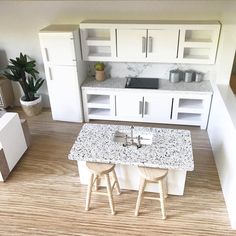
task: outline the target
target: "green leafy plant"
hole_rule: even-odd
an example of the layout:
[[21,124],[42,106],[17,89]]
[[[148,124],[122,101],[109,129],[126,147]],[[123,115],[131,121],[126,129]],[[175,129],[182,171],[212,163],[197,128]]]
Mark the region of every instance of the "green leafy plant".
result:
[[102,62],[96,62],[95,65],[95,70],[99,71],[103,71],[105,68],[105,64]]
[[44,79],[38,78],[36,76],[39,72],[35,69],[36,65],[36,64],[35,60],[28,60],[27,55],[22,55],[24,54],[20,53],[20,56],[15,59],[10,59],[10,62],[6,69],[7,69],[4,73],[5,76],[10,80],[14,81],[19,82],[21,86],[24,93],[22,100],[27,101],[32,101],[38,99],[35,95],[38,90],[42,85],[44,83]]

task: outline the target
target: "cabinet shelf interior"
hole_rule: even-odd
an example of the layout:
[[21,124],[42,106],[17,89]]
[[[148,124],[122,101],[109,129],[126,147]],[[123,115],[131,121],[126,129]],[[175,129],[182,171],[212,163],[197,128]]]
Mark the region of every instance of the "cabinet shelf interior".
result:
[[109,110],[111,109],[97,108],[89,108],[88,111],[88,115],[91,116],[91,115],[94,116],[109,116],[111,111]]
[[208,48],[195,48],[188,47],[184,48],[184,53],[183,58],[194,59],[200,59],[204,60],[204,59],[208,60],[209,58],[210,53],[210,49]]
[[86,30],[87,32],[87,39],[90,40],[110,40],[110,30],[108,29],[88,29]]
[[183,99],[179,99],[179,108],[183,108],[198,109],[202,109],[203,107],[203,100],[201,99],[189,99],[181,98]]
[[185,42],[212,42],[212,39],[213,31],[209,30],[186,30],[185,37]]
[[102,104],[106,105],[110,104],[110,96],[108,95],[102,95],[88,94],[87,97],[88,103],[98,104]]
[[90,46],[88,47],[89,53],[88,51],[88,56],[95,56],[106,57],[110,57],[111,55],[111,47],[109,46]]
[[199,121],[200,123],[201,119],[201,114],[189,113],[178,113],[177,118],[179,120],[192,121],[196,121],[194,122]]

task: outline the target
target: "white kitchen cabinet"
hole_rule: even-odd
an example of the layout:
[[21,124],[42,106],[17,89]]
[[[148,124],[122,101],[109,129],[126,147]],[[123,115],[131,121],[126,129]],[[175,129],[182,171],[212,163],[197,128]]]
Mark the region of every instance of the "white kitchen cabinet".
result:
[[165,62],[177,60],[177,51],[178,45],[179,29],[154,29],[150,30],[138,29],[117,29],[117,60],[131,61],[138,62],[138,61],[145,62],[145,61],[150,62]]
[[115,59],[116,57],[116,33],[115,29],[111,28],[107,28],[99,25],[100,24],[91,26],[90,24],[82,23],[80,26],[81,39],[82,45],[82,50],[83,60],[88,61],[110,61]]
[[[52,25],[40,31],[39,35],[46,77],[52,114],[53,119],[62,121],[79,122],[83,122],[82,107],[80,85],[82,84],[85,67],[83,68],[80,64],[83,62],[80,62],[81,58],[79,36],[78,26],[70,25]],[[76,71],[81,70],[79,75]]]
[[148,95],[150,94],[145,94],[143,101],[143,121],[148,122],[165,123],[169,123],[171,122],[171,118],[172,106],[173,97],[170,93],[164,94],[158,93],[160,94],[156,94]]
[[200,126],[202,130],[207,128],[208,120],[210,108],[212,96],[212,92],[207,94],[199,94],[201,95],[195,94],[190,94],[192,95],[186,94],[187,95],[182,94],[176,95],[174,96],[174,100],[172,114],[172,121],[174,124],[193,125]]
[[212,64],[214,64],[216,56],[221,26],[218,21],[128,21],[85,21],[80,24],[81,32],[81,41],[83,52],[83,60],[94,61],[117,61],[140,62],[155,62],[178,63]]
[[139,89],[132,90],[132,95],[130,89],[119,89],[115,90],[111,89],[93,88],[85,87],[82,89],[83,93],[83,102],[85,121],[89,122],[90,119],[107,120],[131,121],[138,122],[163,123],[171,124],[188,125],[199,126],[203,129],[206,129],[211,105],[212,92],[193,92],[175,91],[171,90],[166,92],[160,90],[154,91]]
[[130,92],[128,92],[123,91],[117,94],[116,95],[116,118],[120,120],[137,121],[138,121],[142,120],[143,116],[143,101],[144,99],[142,93],[140,93],[136,94],[132,93],[132,96]]
[[130,97],[130,92],[121,92],[116,94],[116,119],[120,120],[135,121],[151,122],[158,123],[170,123],[172,104],[172,98],[170,94],[158,94],[158,93],[150,95],[148,92],[142,93],[133,94]]
[[91,119],[115,120],[115,97],[114,93],[108,90],[104,90],[100,89],[99,90],[93,89],[82,89],[83,102],[84,114],[85,121],[87,122]]
[[217,22],[211,24],[187,25],[181,26],[179,45],[179,49],[178,54],[179,62],[184,63],[188,63],[209,64],[213,64],[215,63],[217,48],[221,25]]

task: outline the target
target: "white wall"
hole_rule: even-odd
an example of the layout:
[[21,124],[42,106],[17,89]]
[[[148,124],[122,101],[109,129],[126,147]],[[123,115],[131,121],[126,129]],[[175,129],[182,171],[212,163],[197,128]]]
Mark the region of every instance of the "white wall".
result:
[[[215,20],[221,18],[221,12],[230,1],[225,4],[221,1],[196,1],[184,1],[186,0],[164,1],[106,1],[101,0],[99,1],[0,1],[0,61],[1,59],[1,51],[5,51],[7,59],[16,57],[22,52],[37,60],[38,64],[38,68],[42,77],[44,77],[43,64],[39,46],[38,33],[40,29],[50,24],[78,24],[81,20],[88,19],[175,19],[210,20]],[[43,98],[45,105],[49,105],[47,95],[46,82],[41,91],[45,95]],[[18,88],[14,89],[16,96],[20,96]],[[6,64],[3,57],[3,62],[1,63],[2,67]]]
[[220,179],[221,185],[230,219],[232,228],[236,229],[236,177],[236,173],[235,169],[236,165],[236,155],[235,142],[236,138],[235,119],[236,116],[232,117],[225,101],[230,99],[230,96],[234,96],[232,92],[228,86],[224,85],[220,85],[219,87],[215,86],[214,90],[214,94],[212,104],[208,127],[208,133],[214,155],[215,160],[218,172]]

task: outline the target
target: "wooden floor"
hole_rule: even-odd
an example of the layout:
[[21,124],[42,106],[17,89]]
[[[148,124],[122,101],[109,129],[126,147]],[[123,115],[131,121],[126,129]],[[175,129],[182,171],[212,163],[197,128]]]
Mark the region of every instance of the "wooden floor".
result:
[[[236,235],[236,232],[230,229],[229,221],[218,177],[206,131],[202,131],[198,128],[190,128],[192,132],[195,170],[187,175],[185,196],[170,196],[167,200],[167,220],[161,220],[159,201],[143,200],[140,210],[140,216],[135,218],[134,213],[137,191],[125,191],[119,196],[114,197],[117,212],[116,216],[111,216],[107,198],[100,195],[92,196],[91,209],[88,213],[84,211],[86,190],[86,186],[80,184],[76,163],[67,159],[68,153],[82,125],[79,124],[52,121],[50,111],[46,110],[37,117],[27,118],[33,138],[31,147],[25,154],[5,183],[0,183],[0,236],[19,235],[53,235],[57,236],[72,235],[178,235]],[[157,125],[154,127],[166,127]]]

